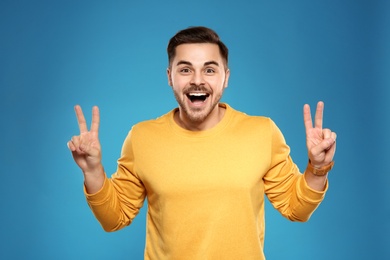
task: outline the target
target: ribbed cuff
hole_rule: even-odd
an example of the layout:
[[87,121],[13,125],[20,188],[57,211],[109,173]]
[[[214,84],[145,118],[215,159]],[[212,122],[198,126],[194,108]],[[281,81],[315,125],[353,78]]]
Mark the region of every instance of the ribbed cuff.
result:
[[87,193],[85,185],[84,186],[84,193],[87,200],[89,204],[95,205],[99,205],[102,204],[107,201],[108,198],[110,193],[111,187],[112,189],[111,184],[107,177],[105,176],[104,182],[102,188],[98,191],[95,193],[91,194]]
[[325,189],[322,191],[318,191],[313,189],[309,187],[305,179],[304,174],[302,174],[299,181],[298,186],[298,191],[299,197],[305,201],[313,204],[317,204],[321,202],[324,198],[326,191],[327,193],[328,187],[328,180],[326,180]]

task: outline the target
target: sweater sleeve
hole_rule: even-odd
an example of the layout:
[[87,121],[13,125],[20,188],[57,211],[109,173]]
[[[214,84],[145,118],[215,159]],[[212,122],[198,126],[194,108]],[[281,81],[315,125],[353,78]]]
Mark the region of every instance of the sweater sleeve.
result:
[[270,166],[268,171],[263,178],[265,187],[265,192],[272,205],[285,217],[292,221],[307,221],[323,199],[328,186],[327,182],[325,191],[316,191],[310,188],[306,182],[303,174],[301,174],[297,166],[292,160],[290,156],[290,149],[286,143],[284,138],[281,132],[274,122],[270,120],[271,160]]
[[104,230],[109,232],[118,230],[130,224],[138,213],[144,202],[146,193],[143,183],[135,173],[133,150],[132,148],[131,131],[126,138],[123,145],[120,159],[118,161],[118,167],[116,172],[110,178],[106,178],[103,186],[100,191],[94,194],[88,194],[84,188],[84,192],[88,203],[95,216],[102,226]]

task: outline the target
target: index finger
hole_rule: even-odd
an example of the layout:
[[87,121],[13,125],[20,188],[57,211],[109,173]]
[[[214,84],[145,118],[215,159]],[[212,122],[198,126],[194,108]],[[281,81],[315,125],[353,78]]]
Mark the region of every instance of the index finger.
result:
[[86,121],[81,108],[79,105],[76,105],[74,108],[75,110],[78,123],[79,127],[80,133],[83,133],[88,132]]
[[306,131],[312,128],[313,128],[312,119],[311,115],[310,106],[307,104],[304,105],[303,113],[304,119],[304,123]]

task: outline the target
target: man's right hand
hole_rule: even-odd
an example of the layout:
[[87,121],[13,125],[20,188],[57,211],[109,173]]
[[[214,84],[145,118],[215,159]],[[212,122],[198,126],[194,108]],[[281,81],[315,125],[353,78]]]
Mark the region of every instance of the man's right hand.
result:
[[94,193],[100,190],[103,185],[105,175],[103,167],[101,163],[101,146],[98,137],[99,123],[100,119],[99,114],[99,110],[97,106],[93,107],[92,114],[92,121],[90,131],[88,131],[86,121],[80,106],[76,105],[75,110],[81,135],[71,137],[73,138],[68,142],[68,146],[76,163],[81,169],[84,175],[86,188],[88,193]]

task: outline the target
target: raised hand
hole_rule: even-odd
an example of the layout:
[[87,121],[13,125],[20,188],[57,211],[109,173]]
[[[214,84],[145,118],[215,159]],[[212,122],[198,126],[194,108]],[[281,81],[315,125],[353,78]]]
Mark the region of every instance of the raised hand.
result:
[[316,111],[315,116],[314,127],[313,124],[309,105],[305,104],[303,112],[304,116],[304,123],[306,131],[306,139],[309,159],[310,159],[312,165],[317,168],[320,168],[327,165],[332,162],[335,153],[336,147],[336,133],[331,131],[330,129],[323,129],[323,118],[324,102],[318,102]]
[[98,136],[98,132],[100,119],[98,106],[93,107],[92,114],[92,121],[90,130],[88,132],[87,124],[83,113],[81,107],[77,105],[75,108],[76,115],[80,131],[80,135],[71,137],[73,138],[68,143],[69,148],[77,165],[80,167],[84,174],[86,187],[88,192],[93,193],[99,190],[103,184],[104,178],[104,171],[101,162],[101,148]]

